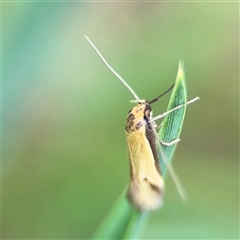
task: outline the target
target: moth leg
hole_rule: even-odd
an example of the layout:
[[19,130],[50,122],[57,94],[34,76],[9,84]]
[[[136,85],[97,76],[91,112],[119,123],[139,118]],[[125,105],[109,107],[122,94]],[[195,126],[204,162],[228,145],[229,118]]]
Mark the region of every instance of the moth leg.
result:
[[169,142],[163,142],[163,141],[159,139],[160,143],[165,146],[171,146],[175,144],[180,141],[180,138],[177,138]]

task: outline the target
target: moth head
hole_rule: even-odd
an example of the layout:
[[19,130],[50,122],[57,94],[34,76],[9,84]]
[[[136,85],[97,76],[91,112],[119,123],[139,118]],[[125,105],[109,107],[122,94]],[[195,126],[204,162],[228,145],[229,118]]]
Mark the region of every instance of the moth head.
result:
[[155,102],[158,101],[159,98],[168,92],[173,88],[174,84],[169,88],[169,89],[160,95],[150,101],[142,100],[135,98],[137,100],[133,100],[129,102],[137,102],[137,105],[129,110],[126,121],[125,126],[125,131],[127,132],[131,132],[139,129],[146,125],[150,124],[151,123],[150,121],[152,117],[152,110],[150,105]]
[[135,117],[135,119],[142,119],[146,116],[148,118],[150,117],[152,110],[150,104],[147,103],[149,102],[139,102],[138,104],[129,111],[129,113],[132,113]]
[[133,100],[129,102],[136,102],[138,103],[137,106],[136,106],[131,109],[130,110],[128,114],[130,115],[131,113],[134,117],[134,119],[139,120],[143,119],[147,121],[151,118],[152,114],[152,110],[150,105],[158,101],[160,97],[161,97],[171,90],[174,86],[174,83],[171,87],[161,94],[153,99],[149,101],[143,100],[145,99],[141,100],[138,98],[134,98],[137,100]]

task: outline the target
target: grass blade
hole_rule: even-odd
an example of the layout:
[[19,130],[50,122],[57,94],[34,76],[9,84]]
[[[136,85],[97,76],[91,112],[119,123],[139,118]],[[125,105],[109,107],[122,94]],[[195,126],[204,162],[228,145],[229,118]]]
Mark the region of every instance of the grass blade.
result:
[[[169,115],[165,116],[162,126],[158,134],[159,139],[160,139],[164,142],[170,142],[175,139],[179,138],[182,128],[186,110],[186,106],[183,107],[172,112]],[[170,99],[167,109],[168,110],[172,109],[182,104],[186,103],[187,99],[186,92],[186,88],[184,72],[183,66],[181,62],[179,62],[179,66],[176,81]],[[161,160],[164,156],[165,157],[168,162],[170,163],[173,157],[174,152],[176,148],[176,144],[172,145],[174,146],[167,146],[161,145],[162,149],[161,153],[159,150],[160,167],[163,174],[164,176],[167,172],[166,171],[166,164]],[[164,155],[163,157],[162,154]]]
[[92,237],[91,239],[133,239],[137,237],[140,229],[142,224],[143,225],[146,218],[146,214],[143,214],[135,209],[130,205],[125,197],[126,191],[125,189],[124,191],[118,199],[106,217]]

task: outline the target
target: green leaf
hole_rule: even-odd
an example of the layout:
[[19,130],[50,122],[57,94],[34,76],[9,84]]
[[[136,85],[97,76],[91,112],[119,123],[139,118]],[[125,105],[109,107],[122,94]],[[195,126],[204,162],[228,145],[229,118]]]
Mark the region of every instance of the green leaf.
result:
[[[123,192],[109,213],[95,233],[92,237],[92,239],[136,239],[140,234],[146,220],[150,213],[144,212],[140,212],[132,207],[128,202],[125,197],[126,190]],[[168,114],[164,119],[160,130],[158,136],[161,140],[165,142],[169,142],[179,137],[183,124],[186,108],[185,106],[181,108]],[[184,71],[182,65],[180,61],[176,82],[171,95],[167,110],[169,110],[186,102],[186,89],[184,77]],[[161,153],[159,150],[159,156],[161,169],[165,177],[167,170],[165,163],[161,160],[164,154],[164,156],[169,163],[172,159],[176,147],[176,143],[172,146],[162,146]]]
[[[186,106],[184,106],[172,112],[165,117],[159,132],[158,135],[159,139],[164,142],[170,142],[180,137],[180,135],[182,128],[186,110]],[[170,99],[167,109],[168,111],[182,104],[186,103],[187,100],[186,91],[185,79],[183,65],[180,61],[176,81]],[[162,151],[158,152],[160,163],[160,168],[163,175],[165,176],[166,172],[166,163],[162,160],[164,156],[169,163],[171,163],[175,149],[177,144],[171,146],[167,146],[161,145]]]
[[141,227],[144,223],[147,215],[138,211],[131,206],[125,197],[126,188],[114,205],[97,230],[92,237],[92,239],[133,239],[137,237],[140,231]]

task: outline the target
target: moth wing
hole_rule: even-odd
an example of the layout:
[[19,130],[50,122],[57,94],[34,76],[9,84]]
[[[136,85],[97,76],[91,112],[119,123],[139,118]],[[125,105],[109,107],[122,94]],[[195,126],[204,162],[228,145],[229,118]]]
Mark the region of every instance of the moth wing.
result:
[[154,158],[152,152],[151,148],[147,139],[143,133],[136,131],[134,133],[128,134],[127,138],[129,155],[130,161],[130,170],[131,180],[128,193],[128,197],[131,202],[138,208],[143,211],[155,210],[155,209],[159,208],[162,202],[162,198],[164,183],[162,178],[156,167]]

